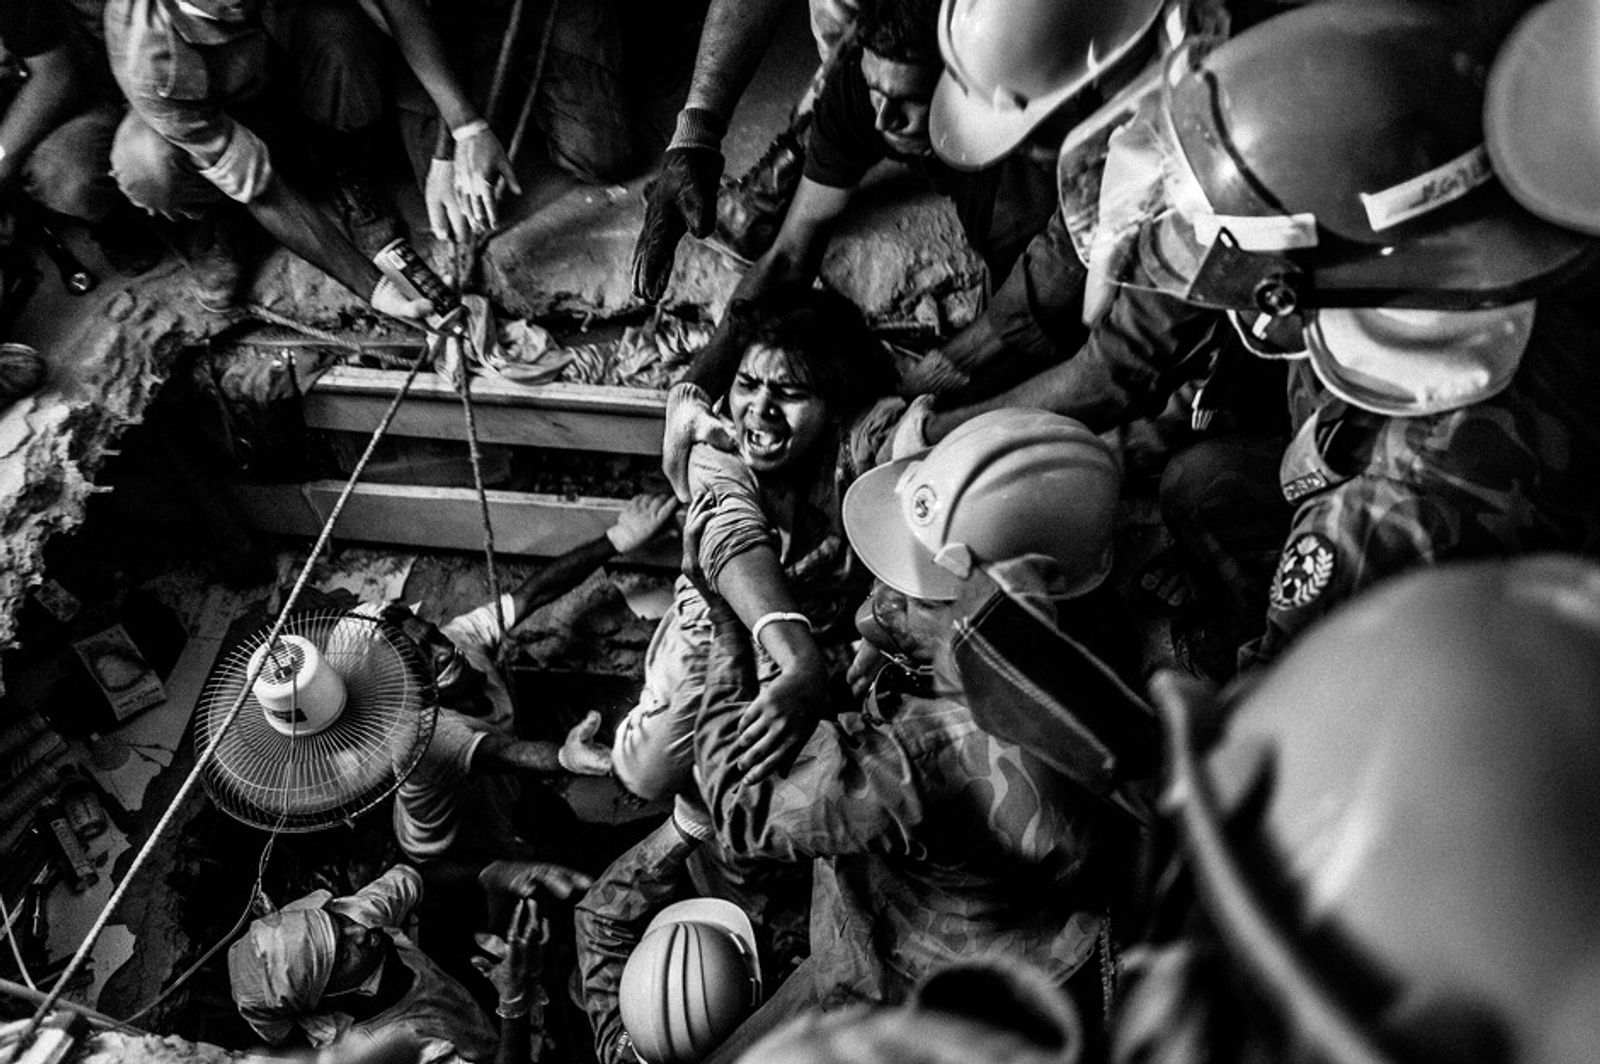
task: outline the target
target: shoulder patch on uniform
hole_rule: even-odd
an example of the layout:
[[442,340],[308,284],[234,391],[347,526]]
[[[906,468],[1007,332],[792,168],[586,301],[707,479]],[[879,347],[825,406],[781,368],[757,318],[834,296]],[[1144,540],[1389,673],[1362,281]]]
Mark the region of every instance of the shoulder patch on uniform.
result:
[[1325,537],[1317,533],[1304,533],[1292,541],[1284,550],[1273,578],[1269,594],[1272,606],[1281,610],[1299,609],[1317,600],[1330,583],[1335,572],[1336,558],[1333,546]]

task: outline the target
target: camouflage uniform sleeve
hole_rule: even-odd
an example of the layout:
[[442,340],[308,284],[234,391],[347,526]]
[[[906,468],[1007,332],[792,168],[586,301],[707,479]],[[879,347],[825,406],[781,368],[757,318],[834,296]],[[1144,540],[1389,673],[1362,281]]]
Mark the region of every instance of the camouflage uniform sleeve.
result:
[[717,621],[711,649],[706,691],[695,727],[696,764],[702,794],[723,847],[732,853],[792,861],[846,853],[913,854],[918,846],[913,835],[925,816],[918,759],[891,727],[851,715],[848,723],[822,720],[787,774],[748,785],[734,763],[741,714],[755,694],[744,630],[736,617]]
[[583,1005],[595,1037],[595,1051],[600,1064],[629,1064],[636,1059],[621,1021],[619,991],[623,968],[654,914],[683,895],[686,862],[698,844],[686,839],[670,818],[614,862],[589,889],[576,907],[575,926]]
[[1388,576],[1434,562],[1457,537],[1458,524],[1442,501],[1396,480],[1359,476],[1307,500],[1298,508],[1270,585],[1266,632],[1242,652],[1241,666],[1264,664],[1277,656],[1301,631],[1368,586]]

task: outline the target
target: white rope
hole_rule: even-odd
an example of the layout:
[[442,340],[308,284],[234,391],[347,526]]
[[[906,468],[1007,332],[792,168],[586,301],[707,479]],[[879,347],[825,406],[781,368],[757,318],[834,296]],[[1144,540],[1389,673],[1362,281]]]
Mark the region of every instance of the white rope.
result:
[[[242,708],[267,659],[264,655],[247,677],[229,711],[127,869],[73,957],[34,1012],[26,1028],[5,1057],[6,1064],[19,1058],[66,988],[78,974],[132,882],[201,777]],[[309,577],[360,477],[422,368],[429,362],[430,347],[425,345],[377,426],[321,530],[265,641],[270,644],[278,638]]]

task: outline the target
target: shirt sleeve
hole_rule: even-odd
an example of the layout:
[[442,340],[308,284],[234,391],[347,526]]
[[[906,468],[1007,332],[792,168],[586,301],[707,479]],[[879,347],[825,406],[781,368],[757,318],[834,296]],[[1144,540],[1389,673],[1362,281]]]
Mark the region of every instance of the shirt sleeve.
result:
[[620,1012],[619,995],[622,971],[654,914],[683,895],[686,885],[686,862],[698,845],[684,838],[670,818],[609,866],[576,906],[575,925],[582,998],[595,1038],[595,1051],[600,1064],[624,1064],[637,1058],[626,1046]]
[[756,692],[747,638],[738,619],[730,616],[716,623],[704,698],[695,728],[696,765],[702,793],[723,846],[734,854],[763,856],[786,862],[855,852],[920,857],[922,850],[914,835],[927,813],[923,797],[927,783],[918,753],[907,747],[892,726],[856,713],[820,722],[787,774],[749,785],[734,765],[739,716]]
[[720,450],[707,444],[697,444],[691,451],[689,463],[689,489],[692,499],[710,493],[716,500],[716,510],[703,535],[700,557],[702,567],[715,588],[723,569],[733,557],[759,546],[778,547],[777,535],[760,504],[759,491],[753,475],[740,457]]
[[199,174],[236,202],[250,203],[268,190],[275,176],[267,146],[250,128],[236,121],[180,73],[196,60],[177,51],[182,47],[158,7],[150,4],[108,6],[106,18],[106,48],[113,75],[133,111],[158,135],[188,156]]
[[857,51],[844,56],[827,78],[817,100],[807,141],[803,175],[816,183],[833,188],[854,188],[874,165],[886,157],[886,149],[875,128],[874,118]]

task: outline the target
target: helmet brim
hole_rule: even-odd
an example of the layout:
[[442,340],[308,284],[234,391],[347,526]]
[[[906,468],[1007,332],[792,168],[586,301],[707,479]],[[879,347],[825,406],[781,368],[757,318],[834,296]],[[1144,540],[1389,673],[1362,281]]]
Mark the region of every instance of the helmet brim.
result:
[[880,581],[910,597],[933,601],[954,601],[959,595],[960,579],[934,561],[932,553],[916,538],[907,523],[897,486],[908,470],[921,463],[922,454],[880,466],[858,477],[848,490],[841,509],[846,534],[855,553]]
[[1001,109],[964,90],[946,69],[941,75],[934,92],[929,115],[929,129],[934,151],[945,163],[958,170],[977,171],[994,164],[1016,149],[1029,134],[1059,107],[1090,84],[1095,76],[1089,74],[1029,103],[1026,107]]
[[1600,235],[1600,185],[1593,176],[1600,170],[1600,126],[1596,126],[1596,103],[1600,101],[1600,60],[1593,47],[1600,34],[1600,11],[1593,3],[1556,1],[1540,5],[1525,16],[1503,45],[1489,73],[1484,100],[1485,142],[1499,178],[1515,198],[1529,210],[1550,222],[1593,235]]
[[1509,385],[1521,361],[1532,332],[1536,303],[1530,301],[1491,310],[1444,313],[1427,329],[1394,328],[1395,314],[1382,308],[1321,309],[1309,320],[1305,333],[1311,364],[1318,378],[1334,395],[1363,409],[1395,417],[1423,416],[1453,410],[1494,396]]

